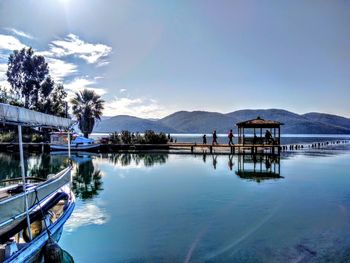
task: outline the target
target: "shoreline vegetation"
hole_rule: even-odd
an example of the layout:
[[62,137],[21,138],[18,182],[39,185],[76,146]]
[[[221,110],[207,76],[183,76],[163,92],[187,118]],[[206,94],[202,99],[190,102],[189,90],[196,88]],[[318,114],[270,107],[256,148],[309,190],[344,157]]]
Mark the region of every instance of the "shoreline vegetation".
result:
[[[137,133],[132,133],[128,131],[123,131],[119,133],[115,132],[104,138],[98,141],[99,147],[92,151],[100,154],[119,153],[156,153],[154,152],[173,154],[211,154],[215,155],[253,154],[267,154],[278,155],[282,152],[305,151],[320,149],[327,149],[331,150],[335,147],[348,147],[350,140],[349,136],[342,138],[332,138],[324,137],[322,141],[313,141],[286,143],[280,145],[270,146],[257,145],[255,146],[234,144],[230,146],[226,143],[212,145],[209,141],[208,145],[196,142],[179,142],[175,143],[173,138],[163,133],[156,133],[153,131],[147,131],[143,134]],[[27,141],[23,143],[24,148],[27,153],[50,153],[50,142],[29,142]],[[16,140],[9,142],[0,142],[0,152],[18,152],[18,143]],[[6,137],[6,135],[1,135],[0,137]],[[31,135],[26,135],[27,139]]]
[[[143,133],[136,133],[125,130],[111,133],[110,134],[99,139],[98,141],[103,144],[117,144],[121,145],[148,144],[166,144],[169,142],[173,142],[173,138],[163,132],[157,133],[151,130],[147,130]],[[23,135],[23,142],[28,143],[50,143],[50,135],[48,130],[43,131],[39,131],[32,129],[28,129],[26,134]],[[0,143],[18,143],[18,135],[15,129],[0,133]]]

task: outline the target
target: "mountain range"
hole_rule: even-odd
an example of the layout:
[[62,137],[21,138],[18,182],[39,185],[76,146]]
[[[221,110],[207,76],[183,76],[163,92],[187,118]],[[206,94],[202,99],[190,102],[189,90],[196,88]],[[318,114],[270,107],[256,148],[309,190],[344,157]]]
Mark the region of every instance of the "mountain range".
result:
[[300,115],[286,110],[278,109],[261,109],[257,110],[240,110],[224,114],[223,113],[202,111],[179,111],[160,119],[146,119],[125,115],[120,115],[112,117],[104,117],[95,127],[94,132],[111,132],[124,130],[128,130],[134,132],[142,132],[146,130],[153,130],[158,132],[173,133],[210,133],[215,129],[220,133],[226,133],[230,128],[237,132],[235,123],[259,117],[269,120],[275,120],[284,123],[280,132],[287,134],[350,134],[350,119],[345,117],[323,113],[319,113],[313,112]]

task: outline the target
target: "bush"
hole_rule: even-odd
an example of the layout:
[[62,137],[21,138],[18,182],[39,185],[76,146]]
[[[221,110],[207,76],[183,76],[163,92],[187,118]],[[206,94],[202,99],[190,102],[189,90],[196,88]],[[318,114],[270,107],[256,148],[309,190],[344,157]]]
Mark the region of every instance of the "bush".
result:
[[144,136],[143,136],[139,133],[137,132],[134,137],[134,139],[133,143],[142,144],[146,143],[145,142],[145,140]]
[[109,142],[113,144],[121,144],[119,143],[128,144],[165,144],[169,141],[165,133],[155,133],[154,131],[150,130],[146,130],[143,136],[139,133],[132,133],[126,130],[124,130],[119,134],[115,132],[109,135],[107,144]]
[[110,134],[108,140],[109,138],[109,142],[111,142],[113,144],[117,144],[121,143],[121,139],[118,133],[117,132],[113,132],[115,133]]
[[44,140],[44,139],[42,135],[35,133],[31,135],[31,142],[36,143],[45,141]]
[[161,132],[161,133],[158,134],[151,130],[146,130],[144,136],[144,140],[146,144],[166,144],[168,141],[166,134]]
[[123,130],[121,133],[121,141],[125,144],[131,144],[132,139],[131,134],[129,131]]
[[10,132],[0,134],[0,141],[3,142],[11,142],[15,140],[16,138],[15,132],[11,131],[8,131]]

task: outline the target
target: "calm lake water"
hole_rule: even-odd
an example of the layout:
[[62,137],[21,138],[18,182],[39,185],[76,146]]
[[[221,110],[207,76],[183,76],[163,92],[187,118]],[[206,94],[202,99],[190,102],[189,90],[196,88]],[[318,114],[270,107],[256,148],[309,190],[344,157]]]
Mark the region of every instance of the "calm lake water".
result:
[[[146,154],[113,154],[105,155],[80,153],[74,156],[74,191],[77,197],[76,208],[66,225],[59,244],[73,256],[76,262],[343,262],[350,259],[350,145],[343,145],[320,150],[310,150],[282,154],[280,158],[241,156],[233,156]],[[28,159],[28,173],[32,176],[46,177],[48,173],[53,173],[65,165],[68,157],[60,155],[30,155]],[[0,154],[0,178],[16,177],[19,173],[17,155]]]

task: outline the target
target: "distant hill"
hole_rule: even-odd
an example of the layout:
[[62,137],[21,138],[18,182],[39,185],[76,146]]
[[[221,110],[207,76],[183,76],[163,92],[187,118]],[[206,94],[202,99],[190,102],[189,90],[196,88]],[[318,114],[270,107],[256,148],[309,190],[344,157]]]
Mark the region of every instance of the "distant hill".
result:
[[142,132],[146,130],[152,130],[160,132],[161,131],[173,132],[177,132],[177,130],[164,126],[156,121],[125,115],[118,115],[118,116],[107,118],[109,119],[103,119],[99,122],[97,124],[93,132],[111,132],[124,130],[128,130],[132,132]]
[[334,115],[319,113],[309,113],[301,115],[281,109],[259,109],[257,110],[241,110],[232,112],[225,114],[216,112],[196,111],[180,111],[172,114],[161,119],[145,119],[123,115],[103,119],[95,129],[94,132],[109,132],[125,130],[144,132],[144,130],[151,129],[158,132],[162,131],[168,133],[210,133],[215,129],[220,133],[227,133],[228,129],[236,128],[235,124],[238,122],[255,118],[258,116],[265,119],[276,120],[286,124],[282,126],[282,133],[299,134],[350,134],[350,119]]
[[350,129],[350,119],[348,118],[343,117],[329,114],[312,112],[313,113],[308,113],[301,116],[303,116],[310,120],[325,123],[329,123],[336,126],[343,127]]
[[225,132],[233,126],[233,119],[225,115],[220,113],[200,111],[186,112],[188,111],[179,111],[164,118],[157,121],[167,127],[171,127],[175,129],[179,132],[187,133],[203,133],[212,132],[214,128],[219,132],[224,130]]
[[267,109],[265,110],[241,110],[226,114],[231,117],[236,119],[236,122],[241,121],[247,120],[255,118],[259,116],[264,119],[277,120],[283,123],[282,130],[283,133],[292,134],[349,134],[350,130],[350,126],[335,124],[341,122],[336,120],[341,117],[335,115],[323,114],[328,116],[328,119],[325,118],[321,121],[321,117],[317,118],[312,113],[301,115],[289,111],[278,109]]

